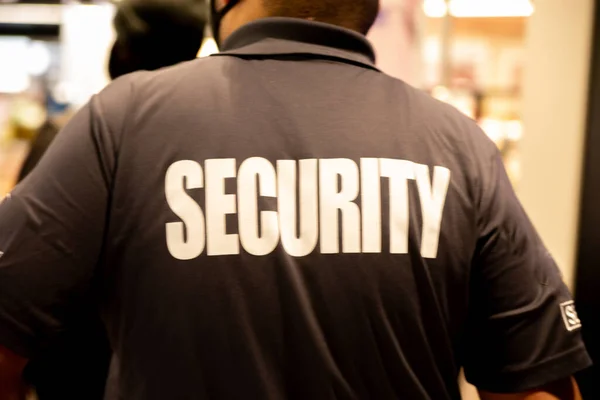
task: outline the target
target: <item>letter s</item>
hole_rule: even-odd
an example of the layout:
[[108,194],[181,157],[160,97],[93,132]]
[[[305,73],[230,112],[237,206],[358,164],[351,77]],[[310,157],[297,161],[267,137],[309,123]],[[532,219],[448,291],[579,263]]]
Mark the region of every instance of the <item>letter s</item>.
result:
[[575,310],[573,306],[568,306],[565,311],[570,324],[575,325],[580,323],[581,322],[578,317],[578,315]]
[[172,222],[166,224],[166,237],[167,247],[171,255],[178,260],[191,260],[201,255],[205,246],[205,220],[204,215],[200,207],[185,190],[202,188],[204,184],[203,170],[199,163],[189,160],[182,160],[171,165],[167,171],[165,181],[165,193],[167,202],[171,210],[184,222]]

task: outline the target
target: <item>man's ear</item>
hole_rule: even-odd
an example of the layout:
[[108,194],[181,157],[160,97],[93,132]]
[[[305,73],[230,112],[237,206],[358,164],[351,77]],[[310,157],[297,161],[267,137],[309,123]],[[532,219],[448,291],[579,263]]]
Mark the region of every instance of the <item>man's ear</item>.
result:
[[229,4],[231,0],[216,0],[216,5],[218,9],[220,9],[224,8],[227,4]]

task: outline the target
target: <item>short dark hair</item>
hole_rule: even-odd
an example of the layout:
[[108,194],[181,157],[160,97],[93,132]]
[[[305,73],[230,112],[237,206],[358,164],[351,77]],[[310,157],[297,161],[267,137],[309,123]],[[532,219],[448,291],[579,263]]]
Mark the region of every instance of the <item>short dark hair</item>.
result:
[[154,70],[173,65],[196,58],[204,37],[204,30],[207,19],[206,7],[203,0],[124,0],[119,3],[113,22],[117,34],[117,38],[112,50],[109,65],[109,75],[114,79],[122,75],[140,70]]
[[379,0],[263,0],[263,3],[270,16],[288,17],[314,20],[320,22],[329,23],[366,34],[375,22],[379,11]]

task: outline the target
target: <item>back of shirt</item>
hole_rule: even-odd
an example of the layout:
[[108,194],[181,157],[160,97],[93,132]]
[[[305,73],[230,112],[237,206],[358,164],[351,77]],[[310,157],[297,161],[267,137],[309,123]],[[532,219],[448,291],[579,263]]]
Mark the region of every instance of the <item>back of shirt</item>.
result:
[[[457,375],[463,365],[470,380],[484,390],[506,392],[529,389],[573,373],[590,363],[577,331],[580,324],[557,269],[516,200],[494,146],[472,122],[453,109],[374,69],[365,40],[342,29],[300,21],[276,20],[251,24],[230,38],[224,54],[155,73],[143,73],[123,78],[96,97],[61,135],[42,164],[55,175],[35,172],[0,208],[0,224],[15,227],[14,234],[0,234],[0,245],[8,249],[0,262],[0,276],[26,289],[9,291],[11,301],[0,300],[0,341],[25,354],[39,347],[39,338],[64,328],[77,314],[73,305],[82,293],[96,293],[119,364],[119,395],[126,399],[397,399],[458,399]],[[55,272],[43,274],[52,284],[28,277],[40,259]],[[41,249],[37,255],[27,255],[16,241]]]
[[[163,381],[168,370],[176,371],[177,387],[188,388],[192,382],[217,398],[237,398],[237,393],[257,393],[256,398],[282,398],[287,391],[300,399],[325,397],[324,389],[336,398],[368,398],[393,398],[392,394],[415,393],[446,399],[444,375],[454,382],[457,368],[452,357],[466,313],[470,263],[476,241],[473,203],[456,141],[435,130],[442,121],[427,126],[420,116],[429,107],[448,113],[433,117],[450,122],[458,117],[425,96],[377,72],[324,61],[260,61],[224,57],[197,62],[157,75],[138,78],[139,91],[122,140],[115,178],[108,236],[107,319],[123,360],[122,377],[127,382],[137,373]],[[410,375],[420,372],[428,376],[427,389]],[[118,336],[123,330],[136,339],[134,344]]]

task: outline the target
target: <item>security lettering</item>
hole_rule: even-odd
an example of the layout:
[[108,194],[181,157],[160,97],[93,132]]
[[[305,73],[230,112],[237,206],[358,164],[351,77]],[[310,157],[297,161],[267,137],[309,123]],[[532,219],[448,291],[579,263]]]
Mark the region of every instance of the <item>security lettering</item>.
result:
[[[437,257],[442,217],[451,175],[447,168],[435,165],[432,176],[428,166],[405,160],[379,158],[362,158],[358,164],[350,159],[330,159],[278,160],[275,165],[263,158],[255,157],[244,160],[238,167],[235,159],[206,159],[204,169],[200,163],[190,160],[177,161],[168,168],[165,180],[165,194],[168,205],[180,221],[166,223],[166,240],[169,253],[178,260],[193,260],[205,252],[209,256],[239,255],[241,249],[254,256],[270,255],[280,244],[285,252],[294,257],[306,256],[317,250],[323,254],[382,253],[382,179],[387,179],[389,184],[389,251],[393,254],[407,254],[409,247],[410,207],[420,206],[422,218],[420,252],[423,257],[432,259]],[[408,181],[416,182],[420,205],[409,204]],[[237,213],[238,221],[238,233],[227,233],[226,216]],[[190,196],[189,190],[204,189],[205,199],[205,210]],[[277,211],[259,210],[259,198],[272,198]],[[237,194],[226,194],[226,179],[237,179]]]
[[571,300],[560,304],[561,312],[565,326],[568,331],[573,331],[578,329],[582,327],[582,323],[578,316],[578,314],[576,310],[574,301]]

